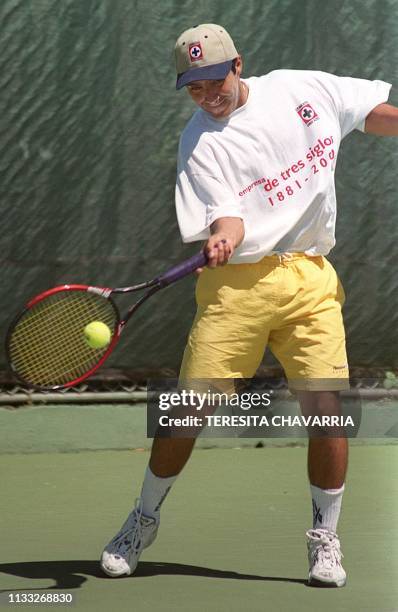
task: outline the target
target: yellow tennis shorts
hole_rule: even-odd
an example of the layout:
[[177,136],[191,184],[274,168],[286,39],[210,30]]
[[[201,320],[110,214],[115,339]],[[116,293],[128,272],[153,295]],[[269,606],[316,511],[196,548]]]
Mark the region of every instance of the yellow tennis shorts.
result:
[[245,264],[231,264],[213,269],[205,268],[198,280],[196,291],[197,311],[184,354],[179,380],[205,379],[252,378],[262,360],[267,345],[283,367],[291,389],[335,390],[348,388],[348,370],[342,309],[344,301],[344,291],[332,265],[323,256],[309,257],[302,253],[267,256],[257,263]]

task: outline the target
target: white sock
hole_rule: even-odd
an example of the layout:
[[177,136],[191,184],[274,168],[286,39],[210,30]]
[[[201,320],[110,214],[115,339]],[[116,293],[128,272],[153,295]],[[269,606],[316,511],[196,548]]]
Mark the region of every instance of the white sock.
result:
[[313,529],[326,529],[336,533],[338,520],[340,513],[342,500],[344,489],[344,483],[340,489],[322,489],[311,484],[310,486],[312,498],[313,514]]
[[154,475],[148,465],[146,471],[141,493],[142,507],[142,511],[144,515],[156,518],[158,520],[160,516],[160,508],[177,476],[174,476],[166,478],[162,478]]

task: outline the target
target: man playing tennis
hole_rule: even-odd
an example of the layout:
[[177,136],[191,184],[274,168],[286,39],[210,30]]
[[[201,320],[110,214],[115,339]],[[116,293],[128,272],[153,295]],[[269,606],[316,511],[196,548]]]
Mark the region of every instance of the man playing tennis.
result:
[[[354,129],[381,135],[398,135],[398,109],[387,104],[389,83],[336,76],[316,71],[277,70],[261,77],[241,78],[242,59],[225,28],[214,24],[203,24],[185,31],[176,42],[177,89],[185,87],[198,108],[182,134],[179,147],[176,201],[178,221],[184,242],[206,240],[204,250],[210,260],[198,279],[197,294],[198,309],[183,358],[180,379],[220,379],[251,378],[256,372],[267,344],[283,366],[291,388],[297,394],[303,414],[313,410],[321,414],[339,413],[339,390],[348,388],[348,370],[342,314],[343,290],[331,264],[325,258],[335,244],[336,201],[333,175],[341,139]],[[313,510],[313,526],[307,532],[310,585],[342,587],[346,581],[337,529],[346,475],[348,451],[346,437],[311,437],[308,448],[308,470]],[[155,439],[140,498],[122,528],[103,551],[101,566],[110,577],[133,574],[141,552],[156,538],[162,502],[193,451],[194,438],[157,439]]]

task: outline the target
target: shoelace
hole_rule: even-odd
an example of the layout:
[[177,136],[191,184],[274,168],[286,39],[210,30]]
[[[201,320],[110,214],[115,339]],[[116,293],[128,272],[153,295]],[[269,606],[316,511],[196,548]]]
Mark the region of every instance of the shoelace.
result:
[[318,544],[311,553],[312,563],[317,563],[318,562],[328,569],[330,569],[339,564],[343,555],[339,547],[337,540],[324,534],[318,541]]
[[[125,556],[129,553],[131,549],[138,550],[142,537],[142,526],[141,522],[142,510],[142,502],[140,498],[135,499],[135,507],[128,520],[131,525],[129,526],[119,534],[118,534],[114,540],[115,547],[117,551],[116,555]],[[134,534],[133,539],[131,536]]]

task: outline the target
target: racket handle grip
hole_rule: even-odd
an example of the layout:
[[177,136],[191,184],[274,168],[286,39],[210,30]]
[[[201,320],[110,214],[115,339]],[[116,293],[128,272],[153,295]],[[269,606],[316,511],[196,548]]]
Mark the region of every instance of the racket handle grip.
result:
[[156,279],[160,286],[164,287],[173,283],[181,279],[190,274],[198,268],[203,267],[207,264],[207,259],[206,255],[202,251],[187,260],[173,267],[160,276]]

